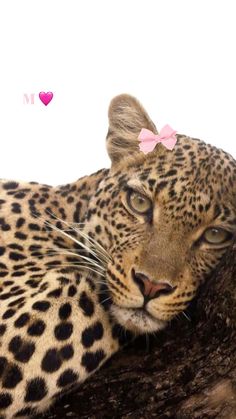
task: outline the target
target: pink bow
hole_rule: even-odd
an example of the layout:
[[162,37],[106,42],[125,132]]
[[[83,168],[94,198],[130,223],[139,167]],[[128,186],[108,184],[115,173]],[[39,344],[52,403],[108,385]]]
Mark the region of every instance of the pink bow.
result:
[[168,150],[172,150],[174,147],[176,143],[177,139],[175,135],[177,133],[168,125],[166,125],[161,129],[160,134],[156,135],[151,131],[147,129],[143,128],[142,129],[139,135],[138,139],[140,142],[139,146],[140,150],[144,152],[146,154],[154,150],[156,144],[161,142]]

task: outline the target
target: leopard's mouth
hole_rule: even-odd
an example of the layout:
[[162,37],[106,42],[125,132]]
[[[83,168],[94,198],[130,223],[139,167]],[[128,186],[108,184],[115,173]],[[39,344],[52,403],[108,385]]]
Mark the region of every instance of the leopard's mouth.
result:
[[114,303],[111,306],[110,310],[112,314],[121,325],[132,332],[140,334],[144,333],[148,333],[160,330],[166,326],[166,322],[162,320],[158,319],[153,316],[146,310],[142,308],[124,308],[120,307]]

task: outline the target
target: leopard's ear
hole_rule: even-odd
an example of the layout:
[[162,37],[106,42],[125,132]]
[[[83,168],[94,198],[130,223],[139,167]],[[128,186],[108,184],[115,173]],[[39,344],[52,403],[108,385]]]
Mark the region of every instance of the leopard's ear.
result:
[[142,106],[137,99],[127,94],[122,94],[117,96],[111,101],[108,114],[109,118],[109,128],[107,136],[107,149],[113,165],[118,163],[126,157],[135,153],[135,152],[139,152],[139,144],[138,137],[142,128],[147,128],[157,134],[157,131],[155,126]]

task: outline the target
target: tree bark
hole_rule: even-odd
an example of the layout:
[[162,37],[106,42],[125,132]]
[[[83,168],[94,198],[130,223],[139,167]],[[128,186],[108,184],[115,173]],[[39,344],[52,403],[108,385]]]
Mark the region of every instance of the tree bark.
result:
[[228,251],[212,276],[208,279],[190,308],[191,322],[185,318],[177,319],[165,330],[150,338],[148,348],[145,337],[139,338],[113,357],[110,361],[75,392],[62,398],[47,416],[48,419],[57,418],[119,418],[126,419],[130,418],[189,419],[223,418],[236,419],[236,260],[236,245]]

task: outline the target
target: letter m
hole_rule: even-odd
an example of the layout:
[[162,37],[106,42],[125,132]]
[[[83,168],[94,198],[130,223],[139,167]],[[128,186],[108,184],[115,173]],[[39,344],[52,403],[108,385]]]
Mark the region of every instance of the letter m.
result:
[[34,93],[29,95],[28,94],[24,94],[23,97],[23,103],[26,104],[30,104],[28,103],[33,104],[34,104]]

